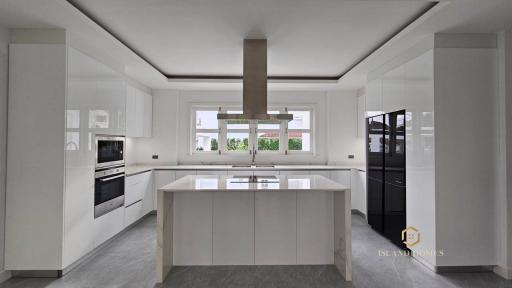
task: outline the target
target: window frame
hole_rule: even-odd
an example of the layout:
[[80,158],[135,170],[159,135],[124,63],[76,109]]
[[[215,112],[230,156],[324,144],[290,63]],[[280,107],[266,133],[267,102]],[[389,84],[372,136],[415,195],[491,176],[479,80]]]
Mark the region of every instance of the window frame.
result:
[[[191,134],[190,141],[190,154],[219,154],[219,151],[221,151],[221,135],[220,131],[221,127],[214,129],[196,129],[196,123],[197,119],[196,116],[198,111],[218,111],[218,107],[216,110],[214,106],[201,106],[193,105],[190,110],[190,127]],[[217,140],[218,144],[218,150],[210,151],[205,151],[197,150],[196,143],[196,139],[197,133],[216,133],[218,136]]]
[[[217,111],[217,113],[227,113],[227,111],[242,111],[241,105],[223,103],[219,105],[195,104],[190,104],[190,130],[189,145],[190,155],[228,155],[232,156],[241,155],[247,155],[252,153],[253,146],[258,154],[269,155],[316,155],[316,141],[315,137],[316,110],[316,104],[309,104],[293,105],[281,104],[269,105],[268,111],[279,111],[279,113],[288,113],[288,111],[310,111],[310,125],[309,129],[289,129],[288,125],[289,121],[281,121],[279,129],[258,129],[258,124],[256,120],[249,120],[249,129],[227,129],[227,120],[218,120],[218,129],[196,129],[196,115],[197,111]],[[288,150],[289,132],[304,132],[310,134],[310,151]],[[227,137],[228,133],[249,133],[249,146],[247,151],[227,151]],[[196,137],[197,133],[216,133],[218,136],[218,150],[214,151],[200,151],[196,150]],[[262,133],[269,132],[273,133],[279,131],[279,150],[275,151],[263,150],[258,150],[258,133]]]
[[[316,147],[315,134],[316,127],[315,125],[316,121],[315,120],[316,115],[315,111],[316,109],[315,105],[304,105],[302,106],[287,106],[286,110],[290,113],[293,113],[289,111],[310,111],[310,117],[309,121],[310,121],[309,129],[294,129],[288,127],[289,122],[286,123],[286,154],[291,155],[316,155],[315,145]],[[292,150],[288,150],[289,132],[293,132],[310,133],[310,151]]]

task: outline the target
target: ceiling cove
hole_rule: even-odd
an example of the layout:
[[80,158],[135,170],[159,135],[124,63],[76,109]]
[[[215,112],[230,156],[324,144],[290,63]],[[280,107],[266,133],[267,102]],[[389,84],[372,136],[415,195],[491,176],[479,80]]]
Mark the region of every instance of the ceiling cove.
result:
[[[122,36],[109,27],[109,25],[100,19],[79,3],[73,0],[65,0],[71,5],[108,33],[151,66],[170,81],[184,80],[193,81],[207,81],[228,80],[237,81],[243,79],[242,75],[215,74],[211,74],[193,73],[195,74],[168,73],[158,64],[154,60],[150,60],[148,56],[139,49],[135,48]],[[410,17],[397,28],[387,35],[384,39],[380,41],[374,46],[364,52],[363,56],[358,58],[351,64],[336,75],[268,75],[268,80],[284,81],[333,82],[340,80],[345,75],[357,66],[375,52],[417,20],[427,13],[440,3],[440,1],[428,1],[422,9]]]

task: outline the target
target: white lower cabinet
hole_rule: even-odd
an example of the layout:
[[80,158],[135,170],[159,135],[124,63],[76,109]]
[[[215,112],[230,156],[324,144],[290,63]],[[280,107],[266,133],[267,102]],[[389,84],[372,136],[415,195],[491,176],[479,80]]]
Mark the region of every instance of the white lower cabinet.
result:
[[125,207],[124,224],[125,228],[126,227],[132,224],[141,218],[144,214],[142,201],[138,201],[138,202],[132,204],[132,205]]
[[125,215],[123,207],[122,207],[94,219],[94,227],[93,231],[94,235],[94,247],[97,247],[120,232],[124,229],[124,215]]
[[155,170],[154,173],[154,190],[153,195],[154,199],[153,208],[155,211],[157,208],[157,193],[158,189],[164,186],[173,182],[176,178],[175,171],[171,170]]
[[213,192],[213,229],[212,265],[249,265],[254,264],[254,192]]
[[153,173],[152,171],[149,171],[126,177],[125,184],[125,214],[124,227],[128,226],[146,214],[154,210],[155,196],[154,190]]
[[319,264],[334,263],[334,253],[333,249],[334,245],[333,222],[334,217],[333,192],[311,192],[297,191],[297,264]]
[[283,265],[297,262],[297,213],[297,205],[297,192],[279,191],[271,192],[255,192],[255,265]]
[[178,192],[174,194],[173,244],[173,265],[212,265],[212,192]]
[[352,209],[356,209],[366,215],[367,211],[366,178],[366,172],[356,169],[352,169],[351,178],[351,189],[352,193],[351,197]]
[[142,205],[142,209],[144,215],[154,210],[155,210],[155,200],[156,196],[154,192],[154,179],[152,171],[141,174],[145,177],[144,178]]

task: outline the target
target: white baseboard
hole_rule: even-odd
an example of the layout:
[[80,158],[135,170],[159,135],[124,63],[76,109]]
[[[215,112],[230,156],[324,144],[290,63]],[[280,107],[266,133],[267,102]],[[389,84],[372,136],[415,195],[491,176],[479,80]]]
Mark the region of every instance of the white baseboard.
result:
[[0,283],[1,283],[11,278],[11,272],[6,270],[2,270],[1,272],[0,270]]
[[506,279],[512,280],[512,268],[505,267],[501,266],[495,266],[493,270],[494,273]]

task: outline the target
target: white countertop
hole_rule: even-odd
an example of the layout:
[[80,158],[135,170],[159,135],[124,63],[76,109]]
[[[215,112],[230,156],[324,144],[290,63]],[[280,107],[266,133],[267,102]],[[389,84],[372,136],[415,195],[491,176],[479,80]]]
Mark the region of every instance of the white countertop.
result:
[[250,166],[252,167],[238,167],[231,165],[129,165],[125,167],[126,176],[132,175],[152,170],[229,170],[242,171],[246,170],[253,171],[293,170],[344,170],[357,169],[361,171],[365,171],[366,167],[359,165],[348,166],[342,165],[276,165],[272,167]]
[[299,191],[350,191],[350,189],[327,178],[319,175],[276,175],[275,178],[266,178],[270,182],[250,183],[246,182],[248,177],[237,178],[231,175],[190,175],[179,179],[171,183],[160,188],[159,191],[168,192],[183,192],[206,191],[217,191],[221,192],[234,191]]

